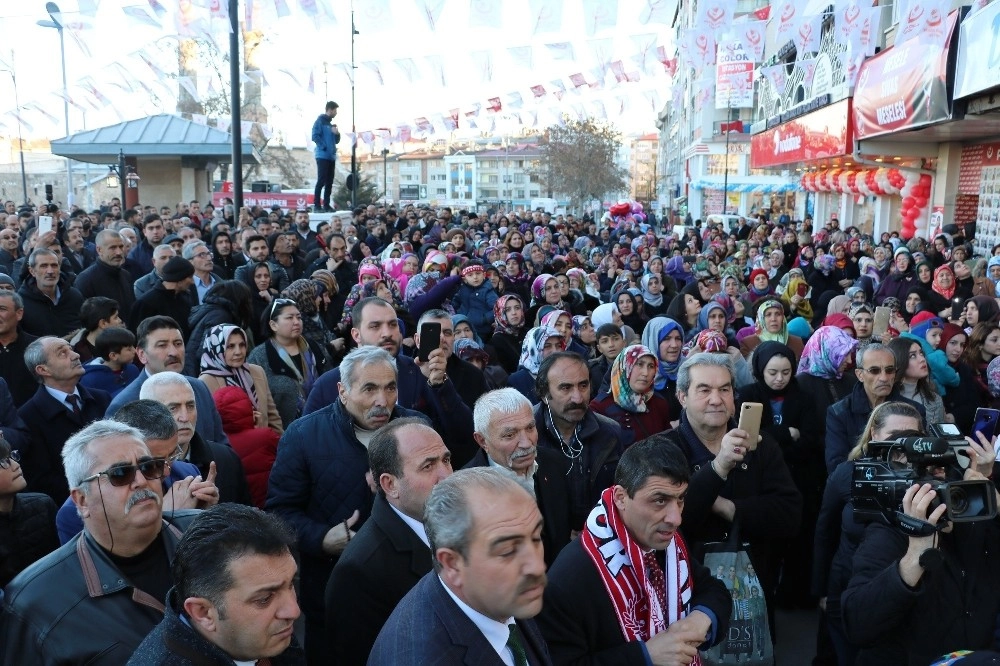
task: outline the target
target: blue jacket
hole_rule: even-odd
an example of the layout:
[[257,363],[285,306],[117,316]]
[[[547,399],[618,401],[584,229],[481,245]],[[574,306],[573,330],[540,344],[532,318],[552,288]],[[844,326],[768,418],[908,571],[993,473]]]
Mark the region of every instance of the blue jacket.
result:
[[80,384],[89,388],[105,391],[113,398],[137,378],[140,371],[138,367],[130,363],[124,366],[120,372],[115,372],[105,365],[100,358],[96,358],[84,365],[85,373],[80,380]]
[[[278,445],[277,456],[271,471],[265,509],[281,516],[296,530],[301,557],[302,605],[306,615],[314,614],[309,622],[323,622],[324,591],[335,560],[323,550],[322,541],[329,529],[350,517],[355,510],[359,510],[359,519],[352,529],[359,530],[370,515],[374,496],[365,477],[370,467],[366,447],[360,443],[355,433],[353,420],[339,399],[326,407],[293,421],[285,431]],[[390,420],[406,417],[424,417],[420,413],[395,405]]]
[[469,320],[472,326],[480,336],[487,336],[491,334],[494,321],[493,307],[498,299],[498,295],[489,281],[485,281],[477,289],[463,283],[452,298],[452,305],[457,313],[465,315]]
[[955,387],[959,385],[959,374],[948,362],[947,357],[944,351],[933,347],[924,339],[909,333],[901,333],[900,337],[914,341],[920,345],[928,364],[933,380],[942,396],[947,395],[947,387]]
[[334,132],[332,125],[332,120],[325,112],[318,116],[313,125],[311,133],[312,140],[315,144],[314,155],[316,159],[334,160],[336,153],[336,145],[340,140],[340,136],[339,132]]

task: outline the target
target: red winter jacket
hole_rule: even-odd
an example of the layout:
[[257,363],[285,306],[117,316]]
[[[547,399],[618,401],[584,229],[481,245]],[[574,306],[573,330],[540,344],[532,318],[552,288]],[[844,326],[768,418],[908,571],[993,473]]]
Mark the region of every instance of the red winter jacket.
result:
[[266,497],[270,472],[276,457],[277,447],[280,436],[273,429],[255,427],[253,407],[249,397],[241,388],[234,386],[227,386],[216,391],[213,397],[225,431],[233,448],[241,459],[248,483],[254,505],[263,510]]

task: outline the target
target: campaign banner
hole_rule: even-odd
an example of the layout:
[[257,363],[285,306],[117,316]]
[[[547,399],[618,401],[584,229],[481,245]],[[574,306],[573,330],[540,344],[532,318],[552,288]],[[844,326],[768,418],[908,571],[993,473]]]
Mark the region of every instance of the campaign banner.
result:
[[865,61],[859,70],[854,97],[854,123],[858,139],[866,139],[924,126],[951,119],[951,111],[947,89],[948,61],[959,11],[953,11],[947,17],[944,28],[936,39],[930,40],[927,35],[898,44]]
[[[248,207],[257,206],[268,208],[277,205],[286,210],[295,210],[296,208],[309,206],[313,205],[314,194],[296,193],[250,192],[244,191],[243,196],[244,206]],[[215,207],[221,205],[223,199],[232,197],[232,192],[214,192],[212,196],[212,202]]]
[[753,100],[754,62],[752,57],[738,40],[723,44],[719,43],[716,58],[715,109],[737,108],[753,108]]
[[1000,32],[996,29],[1000,21],[1000,3],[991,3],[975,14],[974,20],[963,20],[960,30],[954,92],[955,99],[959,99],[992,89],[1000,85]]

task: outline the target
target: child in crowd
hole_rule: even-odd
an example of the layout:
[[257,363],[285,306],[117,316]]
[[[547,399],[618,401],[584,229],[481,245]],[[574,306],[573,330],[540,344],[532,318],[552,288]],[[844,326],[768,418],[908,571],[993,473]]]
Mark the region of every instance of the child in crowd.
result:
[[79,382],[84,386],[105,391],[113,397],[131,383],[139,375],[139,370],[133,363],[136,353],[136,337],[130,330],[119,327],[109,327],[100,332],[96,338],[94,348],[96,356],[92,361],[84,365],[85,373]]
[[486,278],[484,265],[479,260],[472,260],[461,269],[462,284],[451,301],[456,312],[468,317],[469,322],[483,340],[489,340],[492,335],[494,316],[493,308],[499,297],[492,285]]
[[597,348],[600,355],[596,358],[588,362],[591,382],[591,399],[595,398],[618,355],[624,347],[624,338],[620,327],[612,323],[601,325],[596,333],[597,339]]
[[947,388],[958,386],[959,376],[956,370],[949,364],[944,350],[937,349],[943,333],[944,321],[931,312],[923,311],[913,316],[910,322],[910,329],[908,333],[903,333],[899,336],[919,343],[926,359],[933,380],[942,396],[947,394]]

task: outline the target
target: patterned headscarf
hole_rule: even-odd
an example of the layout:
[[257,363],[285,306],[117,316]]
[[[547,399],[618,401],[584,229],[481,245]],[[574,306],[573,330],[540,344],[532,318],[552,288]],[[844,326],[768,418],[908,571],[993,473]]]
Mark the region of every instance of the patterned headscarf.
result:
[[572,317],[572,333],[574,337],[579,338],[581,332],[583,327],[584,323],[591,319],[586,315],[577,315]]
[[815,269],[820,271],[824,276],[828,276],[835,267],[836,260],[834,256],[829,254],[825,254],[818,257],[814,260],[814,265]]
[[446,254],[438,250],[431,250],[426,255],[422,269],[422,272],[440,271],[447,268],[448,264],[448,258]]
[[[932,287],[933,291],[950,300],[954,295],[956,287],[956,278],[952,269],[949,265],[943,264],[934,271],[933,283]],[[952,283],[950,287],[946,288],[940,285],[939,276],[944,272],[951,273]]]
[[[787,320],[785,319],[783,306],[780,302],[772,299],[766,301],[759,307],[756,320],[755,330],[760,341],[776,341],[786,345],[788,340]],[[766,330],[765,314],[766,310],[776,308],[782,312],[782,327],[780,331],[776,333],[771,333]]]
[[1000,397],[1000,355],[991,360],[987,367],[986,373],[988,382],[988,387],[989,391],[993,397]]
[[797,374],[808,374],[826,379],[840,379],[843,375],[840,369],[842,363],[853,354],[859,343],[856,339],[852,337],[842,329],[831,326],[823,326],[818,328],[805,344],[798,366]]
[[[571,325],[572,323],[572,314],[568,311],[556,309],[553,309],[539,319],[539,325],[556,328],[556,324],[560,317],[564,315],[570,318]],[[571,329],[569,334],[566,338],[566,344],[568,345],[571,339],[572,333]]]
[[554,278],[551,274],[544,273],[537,276],[533,281],[531,287],[531,294],[533,299],[537,302],[544,302],[544,291],[545,283]]
[[252,376],[246,366],[232,367],[225,364],[225,350],[229,337],[236,332],[247,342],[247,335],[240,327],[228,324],[223,324],[212,327],[206,336],[203,344],[204,350],[200,363],[201,373],[224,378],[226,385],[239,387],[247,393],[256,411],[258,407],[258,399]]
[[617,405],[628,412],[637,413],[647,412],[647,402],[653,393],[653,388],[651,383],[649,390],[644,393],[637,393],[630,385],[629,380],[639,358],[646,356],[652,357],[655,364],[658,359],[647,347],[637,344],[625,348],[618,355],[612,365],[610,381],[612,396]]
[[[660,345],[674,330],[678,331],[683,341],[684,332],[682,327],[672,318],[662,317],[655,317],[648,322],[643,330],[642,343],[645,347],[659,351]],[[683,357],[680,353],[676,361],[668,363],[664,361],[656,354],[659,368],[654,385],[655,390],[661,390],[665,388],[668,381],[676,381],[677,373]]]
[[725,335],[716,331],[707,329],[702,331],[696,336],[695,341],[696,346],[704,352],[720,352],[725,353],[728,348],[728,341]]
[[[524,304],[518,296],[514,294],[500,296],[494,305],[495,333],[505,333],[516,337],[524,330],[525,324],[523,317],[527,315],[524,309]],[[521,302],[523,315],[521,324],[517,326],[513,326],[507,318],[505,310],[506,304],[511,300],[515,300]]]
[[557,329],[547,326],[539,326],[529,330],[522,344],[522,351],[519,361],[519,365],[527,370],[533,377],[537,375],[541,363],[544,358],[542,354],[545,345],[549,338],[557,338],[560,342],[560,351],[564,350],[566,345],[565,339]]
[[312,316],[317,313],[317,307],[316,303],[317,295],[316,283],[310,279],[297,279],[285,288],[281,293],[281,297],[294,300],[299,310],[303,317]]

